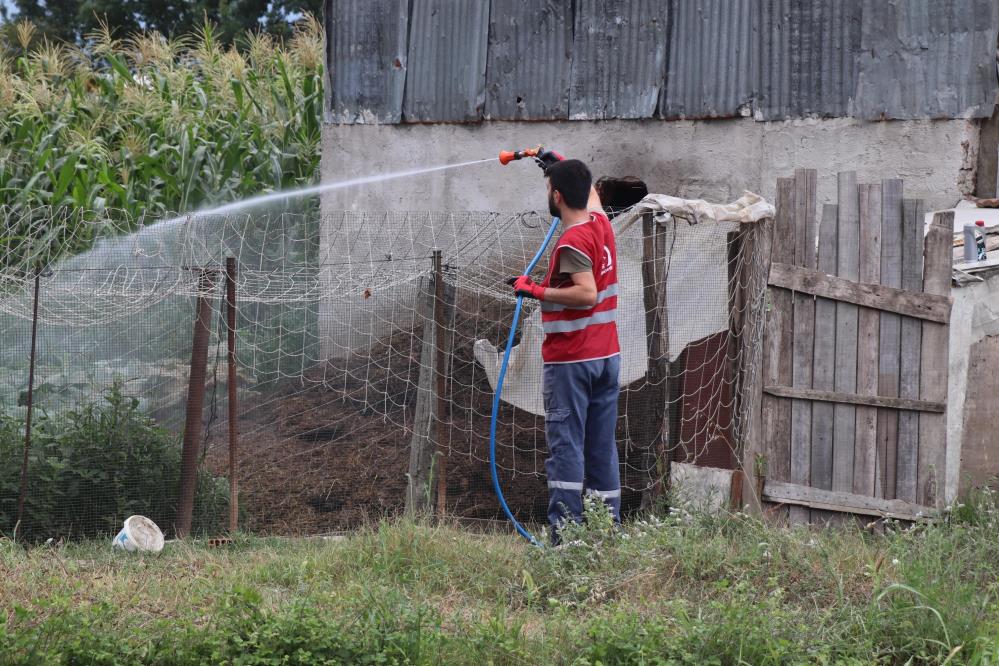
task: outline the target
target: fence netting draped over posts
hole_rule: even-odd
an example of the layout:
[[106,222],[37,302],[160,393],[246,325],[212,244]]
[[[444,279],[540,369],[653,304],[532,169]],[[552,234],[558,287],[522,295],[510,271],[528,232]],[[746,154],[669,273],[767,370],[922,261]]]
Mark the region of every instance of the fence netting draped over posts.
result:
[[[22,488],[25,501],[20,533],[30,538],[65,538],[114,533],[130,513],[148,515],[169,533],[175,526],[196,303],[203,296],[212,308],[203,415],[197,435],[199,466],[193,525],[195,533],[223,532],[229,515],[226,331],[223,269],[226,257],[236,258],[239,512],[241,529],[272,534],[316,534],[354,527],[404,510],[408,502],[464,519],[499,519],[487,462],[490,409],[496,373],[516,302],[505,280],[523,269],[540,244],[551,219],[539,213],[421,213],[249,214],[156,221],[127,219],[105,212],[0,210],[6,240],[0,279],[0,374],[0,532],[13,533]],[[620,290],[618,317],[622,354],[622,389],[617,432],[626,512],[653,500],[666,459],[734,468],[749,413],[744,388],[758,365],[771,222],[720,221],[635,208],[616,217]],[[544,416],[541,407],[540,312],[528,301],[499,413],[498,466],[510,506],[521,521],[543,521],[546,505]],[[22,485],[34,279],[39,280],[32,433]]]

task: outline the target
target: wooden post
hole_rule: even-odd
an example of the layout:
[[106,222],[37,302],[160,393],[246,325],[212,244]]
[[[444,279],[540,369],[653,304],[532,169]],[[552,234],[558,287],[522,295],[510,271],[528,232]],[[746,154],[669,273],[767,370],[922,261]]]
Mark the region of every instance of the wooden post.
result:
[[191,530],[197,479],[197,471],[204,399],[208,344],[210,336],[212,272],[206,269],[201,269],[198,283],[198,294],[192,342],[192,351],[181,464],[180,494],[176,522],[176,535],[182,538],[188,536]]
[[773,219],[746,225],[740,228],[742,261],[738,279],[742,294],[738,299],[743,310],[739,323],[741,327],[739,334],[740,343],[738,354],[743,358],[739,412],[742,422],[741,437],[737,444],[737,460],[743,480],[743,501],[750,511],[758,514],[762,512],[762,495],[766,472],[762,430],[763,352],[752,348],[757,341],[755,333],[762,317],[765,323],[767,304],[757,302],[761,295],[766,296],[768,278],[770,271],[773,234]]
[[[945,484],[946,442],[946,414],[920,413],[919,418],[919,438],[917,492],[917,502],[922,505],[943,508]],[[923,291],[928,294],[949,295],[951,290],[952,260],[953,212],[935,213],[925,239],[923,283]],[[949,350],[949,325],[925,321],[922,324],[922,358],[920,378],[920,398],[924,400],[945,401],[947,396]]]
[[669,483],[670,467],[669,440],[669,375],[668,344],[668,304],[667,300],[665,258],[666,230],[662,225],[656,224],[651,213],[643,215],[643,259],[642,263],[643,297],[646,325],[646,344],[648,359],[648,369],[641,403],[645,416],[638,429],[639,441],[635,443],[649,452],[655,452],[655,471],[648,490],[643,497],[643,506],[653,505],[662,496],[665,485]]
[[227,382],[228,396],[229,463],[230,503],[229,530],[233,533],[238,530],[238,460],[237,447],[238,443],[237,402],[236,330],[236,259],[230,256],[226,261],[226,304],[228,372]]
[[413,426],[406,500],[406,511],[410,514],[425,513],[433,507],[435,496],[440,500],[446,500],[446,477],[442,488],[439,469],[437,486],[432,486],[436,453],[444,451],[447,429],[444,421],[446,412],[446,334],[453,311],[454,292],[443,280],[443,269],[440,250],[434,250],[430,277],[421,280],[416,311],[423,322],[423,336],[420,358],[420,369]]
[[27,405],[24,442],[22,463],[20,473],[20,484],[15,532],[20,529],[24,515],[24,509],[27,493],[28,467],[31,436],[33,405],[33,389],[35,368],[39,296],[40,290],[40,270],[36,270],[34,280],[31,335],[29,358],[29,368],[27,394]]
[[[762,351],[762,381],[764,386],[790,386],[792,379],[792,314],[792,292],[787,289],[766,286],[768,299]],[[762,452],[766,457],[766,479],[787,482],[790,477],[791,431],[791,403],[789,399],[764,394],[761,400]],[[795,199],[794,178],[779,178],[777,182],[777,201],[771,250],[771,262],[788,263],[793,262],[796,231],[794,225]]]
[[435,391],[435,416],[436,420],[435,437],[437,484],[437,514],[440,519],[445,515],[447,496],[447,425],[448,421],[446,389],[448,365],[447,361],[448,357],[448,312],[441,250],[435,249],[433,253],[434,289],[435,360],[434,365],[436,382]]

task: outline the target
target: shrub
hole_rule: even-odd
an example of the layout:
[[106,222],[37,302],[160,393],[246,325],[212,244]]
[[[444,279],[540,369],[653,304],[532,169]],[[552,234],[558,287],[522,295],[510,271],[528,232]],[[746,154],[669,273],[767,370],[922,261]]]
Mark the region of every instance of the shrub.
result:
[[[136,399],[124,396],[118,384],[107,390],[102,399],[56,416],[39,412],[34,423],[28,467],[28,488],[23,521],[17,529],[18,537],[30,540],[86,537],[115,534],[130,514],[146,515],[164,529],[174,526],[179,489],[181,451],[177,439],[141,412]],[[9,534],[15,531],[24,430],[23,420],[0,414],[0,528]],[[228,488],[224,479],[199,471],[193,529],[200,533],[220,529],[223,517],[227,515]]]

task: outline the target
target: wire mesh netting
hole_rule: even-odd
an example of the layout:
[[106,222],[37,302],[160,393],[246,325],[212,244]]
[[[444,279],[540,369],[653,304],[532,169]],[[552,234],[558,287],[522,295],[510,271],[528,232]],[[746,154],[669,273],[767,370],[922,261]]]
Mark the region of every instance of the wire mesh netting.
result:
[[[431,486],[414,493],[452,516],[468,519],[500,519],[488,468],[489,420],[495,380],[515,301],[505,279],[520,272],[543,239],[550,219],[538,213],[422,213],[252,214],[151,221],[88,212],[1,210],[7,243],[0,280],[0,330],[6,343],[0,356],[0,531],[44,539],[113,533],[131,513],[146,514],[170,533],[177,521],[182,438],[189,405],[190,371],[200,353],[207,357],[203,413],[189,437],[198,447],[198,472],[193,527],[197,533],[218,533],[228,526],[230,473],[224,264],[227,257],[236,258],[237,464],[240,529],[269,534],[315,534],[347,529],[405,510],[419,451],[432,451]],[[743,387],[756,364],[763,322],[767,223],[698,222],[667,215],[651,226],[636,210],[615,217],[621,289],[617,322],[623,350],[618,432],[625,514],[647,502],[667,458],[731,468],[736,464],[741,433],[749,425]],[[541,406],[540,311],[529,301],[517,339],[499,416],[496,458],[511,510],[523,522],[543,522],[546,508],[544,415]],[[211,308],[208,348],[191,354],[198,299]],[[662,328],[662,351],[649,359],[649,324]],[[647,317],[650,294],[658,294],[658,321]],[[30,443],[24,441],[29,401],[33,411]],[[656,412],[649,396],[665,396],[666,407]],[[33,321],[37,332],[29,396]]]

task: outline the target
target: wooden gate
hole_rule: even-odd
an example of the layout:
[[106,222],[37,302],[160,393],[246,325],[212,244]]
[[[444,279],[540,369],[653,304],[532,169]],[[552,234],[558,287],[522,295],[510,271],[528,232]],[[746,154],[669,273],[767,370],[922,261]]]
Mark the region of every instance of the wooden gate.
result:
[[858,186],[855,171],[838,174],[837,203],[824,205],[816,222],[816,171],[799,169],[792,178],[779,178],[768,284],[761,371],[757,388],[760,421],[748,430],[742,458],[750,486],[767,503],[787,506],[792,523],[826,521],[833,512],[916,520],[943,505],[946,431],[945,417],[947,384],[953,213],[936,214],[924,238],[923,201],[903,198],[903,182],[897,178]]

